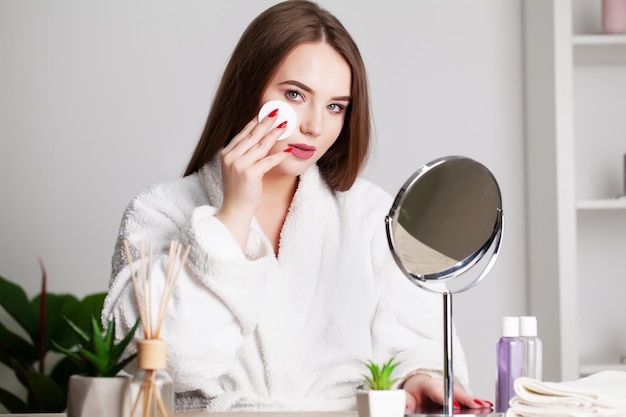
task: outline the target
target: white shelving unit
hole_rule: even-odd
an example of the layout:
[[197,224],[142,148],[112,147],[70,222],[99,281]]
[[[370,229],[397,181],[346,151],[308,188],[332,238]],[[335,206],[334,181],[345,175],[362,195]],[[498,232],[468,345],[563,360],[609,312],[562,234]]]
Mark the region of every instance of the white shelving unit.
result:
[[622,363],[617,364],[611,363],[606,364],[584,365],[580,366],[580,372],[581,376],[587,376],[604,370],[611,369],[626,372],[626,364]]
[[574,46],[581,45],[626,45],[626,35],[616,35],[594,34],[590,34],[586,35],[573,35],[573,39],[572,42]]
[[582,200],[578,201],[577,206],[578,211],[586,210],[622,210],[626,211],[626,199],[599,199],[595,200]]
[[623,300],[626,288],[626,199],[615,198],[623,192],[623,156],[626,151],[626,35],[606,35],[600,33],[600,0],[524,0],[526,92],[529,261],[529,311],[538,317],[540,335],[544,340],[544,379],[549,380],[569,380],[604,369],[625,369],[626,365],[620,362],[620,355],[626,355],[626,306]]

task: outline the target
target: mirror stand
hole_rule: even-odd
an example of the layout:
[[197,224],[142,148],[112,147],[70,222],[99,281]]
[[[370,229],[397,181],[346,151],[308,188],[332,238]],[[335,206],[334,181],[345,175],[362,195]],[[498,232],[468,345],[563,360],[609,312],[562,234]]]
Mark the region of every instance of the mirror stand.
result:
[[498,184],[493,175],[485,166],[469,158],[461,156],[449,156],[434,160],[418,169],[400,189],[385,221],[388,241],[394,259],[405,276],[414,284],[426,290],[443,295],[443,314],[444,404],[433,410],[420,410],[423,414],[409,414],[416,417],[459,416],[503,416],[502,412],[493,414],[491,408],[471,409],[454,409],[454,396],[452,295],[472,288],[488,273],[497,257],[501,242],[503,226],[502,198]]
[[[453,360],[453,319],[452,296],[453,292],[448,290],[442,292],[443,304],[443,356],[444,402],[442,410],[431,409],[425,414],[419,413],[409,414],[406,416],[417,417],[469,416],[496,417],[503,417],[504,413],[495,413],[488,409],[462,409],[455,412],[453,387],[454,383]],[[487,256],[483,260],[487,259],[486,264],[475,280],[475,284],[479,281],[488,273],[496,259],[501,244],[502,227],[500,227],[491,246],[487,252]]]
[[453,336],[452,303],[452,293],[446,290],[443,295],[444,336],[443,340],[444,348],[444,394],[443,415],[452,415],[454,412],[454,403],[453,384],[454,380],[453,365]]

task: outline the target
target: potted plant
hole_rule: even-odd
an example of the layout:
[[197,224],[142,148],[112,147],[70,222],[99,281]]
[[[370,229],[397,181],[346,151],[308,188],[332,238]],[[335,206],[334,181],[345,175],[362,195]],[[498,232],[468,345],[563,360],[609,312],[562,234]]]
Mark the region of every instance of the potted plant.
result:
[[[40,292],[30,300],[20,285],[0,276],[0,306],[5,315],[0,316],[0,362],[14,372],[15,380],[1,381],[0,392],[0,414],[2,406],[11,413],[62,412],[66,406],[67,386],[70,375],[80,372],[75,363],[58,351],[51,341],[55,340],[59,346],[71,348],[75,342],[70,329],[63,320],[63,316],[70,318],[81,328],[89,328],[89,317],[100,314],[106,293],[97,293],[88,295],[81,300],[71,294],[59,294],[51,293],[46,290],[47,279],[43,262],[39,260],[42,275]],[[19,383],[23,389],[16,389]]]
[[393,389],[393,386],[400,378],[393,378],[393,372],[399,364],[392,358],[381,366],[379,366],[370,360],[365,363],[371,374],[364,376],[368,389],[357,390],[357,409],[360,417],[400,417],[404,416],[406,405],[406,392],[402,389]]
[[139,324],[139,319],[130,331],[119,343],[115,343],[115,323],[113,318],[108,322],[106,330],[102,331],[96,319],[92,315],[90,331],[85,331],[67,318],[64,318],[78,340],[78,350],[71,350],[58,345],[57,348],[75,362],[82,372],[71,376],[69,380],[67,403],[67,417],[103,417],[107,416],[126,417],[130,415],[130,401],[128,397],[129,391],[130,377],[119,375],[120,371],[135,358],[136,354],[125,356],[125,350],[133,338]]

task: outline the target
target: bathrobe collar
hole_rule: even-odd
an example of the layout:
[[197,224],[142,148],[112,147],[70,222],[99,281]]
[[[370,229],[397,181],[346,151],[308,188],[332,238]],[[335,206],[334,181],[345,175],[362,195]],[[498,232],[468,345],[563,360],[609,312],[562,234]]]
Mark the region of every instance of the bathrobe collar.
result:
[[[322,178],[317,165],[312,165],[300,176],[296,191],[288,211],[283,228],[281,232],[279,254],[285,251],[284,245],[294,232],[301,236],[318,237],[320,242],[325,241],[320,234],[329,226],[328,219],[324,214],[328,210],[332,210],[335,205],[333,192]],[[223,202],[223,194],[221,164],[218,154],[213,159],[203,166],[198,173],[202,187],[207,193],[210,205],[219,209]],[[253,218],[251,228],[262,233],[256,218]],[[269,240],[265,243],[269,244]]]
[[[306,203],[310,205],[311,201],[306,197],[313,195],[317,198],[321,197],[320,192],[330,198],[332,198],[332,192],[320,175],[318,165],[313,165],[306,170],[299,178],[298,186],[291,205],[290,211],[294,208],[299,208]],[[199,170],[199,176],[202,186],[207,193],[211,205],[215,207],[221,207],[223,200],[223,194],[221,164],[217,155]]]

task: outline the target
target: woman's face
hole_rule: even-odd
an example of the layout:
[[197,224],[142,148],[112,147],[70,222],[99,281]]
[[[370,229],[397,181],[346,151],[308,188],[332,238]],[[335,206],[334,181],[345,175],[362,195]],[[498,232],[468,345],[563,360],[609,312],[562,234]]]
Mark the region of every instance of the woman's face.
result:
[[292,135],[284,140],[276,142],[269,153],[283,152],[286,148],[292,147],[292,152],[276,169],[288,175],[299,175],[319,160],[334,143],[343,127],[345,116],[351,97],[351,70],[344,58],[326,43],[307,43],[300,45],[288,54],[269,83],[261,98],[262,104],[270,100],[280,100],[288,102],[294,109],[298,118],[298,125]]

